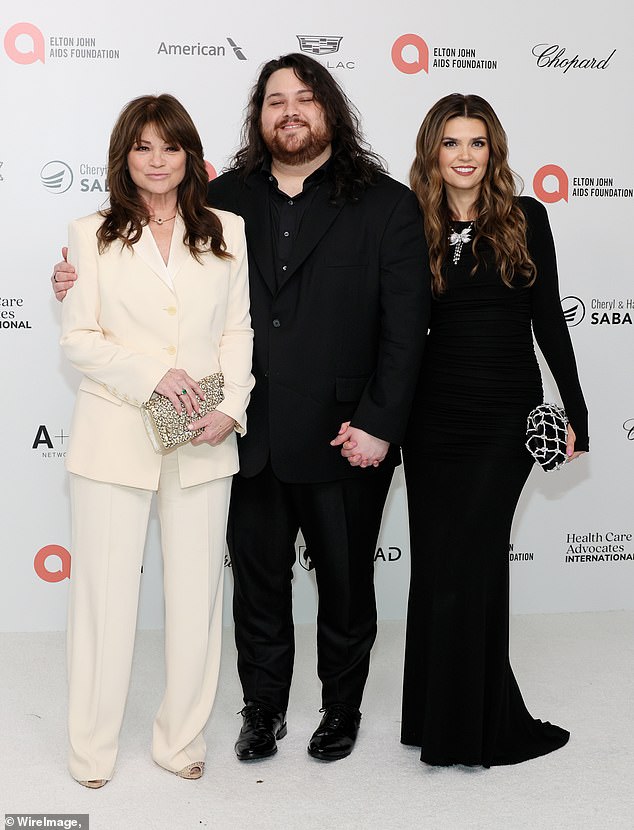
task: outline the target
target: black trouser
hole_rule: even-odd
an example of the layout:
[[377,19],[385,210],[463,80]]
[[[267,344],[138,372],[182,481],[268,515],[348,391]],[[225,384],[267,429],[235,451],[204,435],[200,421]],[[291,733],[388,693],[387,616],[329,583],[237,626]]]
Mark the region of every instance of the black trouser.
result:
[[239,672],[245,700],[262,703],[278,711],[286,711],[294,660],[294,631],[292,611],[292,569],[295,562],[295,543],[298,530],[302,531],[316,574],[319,597],[317,625],[318,674],[322,684],[322,706],[340,702],[359,708],[369,667],[370,652],[376,635],[376,608],[373,579],[374,559],[382,514],[394,469],[369,469],[352,478],[323,483],[294,484],[279,481],[269,465],[254,478],[234,477],[229,516],[228,537],[234,580],[234,618]]

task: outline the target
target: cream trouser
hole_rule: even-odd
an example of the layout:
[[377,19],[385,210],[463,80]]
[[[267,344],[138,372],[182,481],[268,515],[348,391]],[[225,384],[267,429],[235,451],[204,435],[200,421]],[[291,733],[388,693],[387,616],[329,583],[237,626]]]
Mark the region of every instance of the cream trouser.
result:
[[[72,560],[67,643],[69,687],[69,770],[77,780],[112,778],[129,684],[135,636],[141,569],[152,491],[100,482],[70,474],[72,516]],[[180,488],[176,452],[163,457],[158,493],[164,573],[166,690],[153,726],[153,760],[174,773],[191,763],[204,760],[206,747],[202,733],[209,717],[217,686],[221,648],[223,568],[226,526],[231,476],[188,488]]]

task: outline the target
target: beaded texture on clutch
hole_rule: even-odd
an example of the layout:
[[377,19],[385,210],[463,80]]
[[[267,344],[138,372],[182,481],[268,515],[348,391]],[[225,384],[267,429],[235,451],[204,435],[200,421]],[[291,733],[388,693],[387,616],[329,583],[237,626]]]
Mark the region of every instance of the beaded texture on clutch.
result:
[[187,425],[194,422],[204,415],[216,409],[224,398],[224,377],[222,373],[217,373],[204,377],[198,382],[205,395],[205,400],[196,397],[200,405],[200,413],[193,412],[191,416],[184,411],[177,412],[169,399],[164,396],[154,392],[149,400],[141,405],[141,412],[148,436],[155,451],[162,454],[189,441],[202,433],[203,429],[193,430],[188,430]]
[[543,403],[532,410],[529,414],[527,420],[527,434],[526,447],[545,472],[556,470],[563,466],[567,460],[566,447],[568,418],[563,408],[551,403]]

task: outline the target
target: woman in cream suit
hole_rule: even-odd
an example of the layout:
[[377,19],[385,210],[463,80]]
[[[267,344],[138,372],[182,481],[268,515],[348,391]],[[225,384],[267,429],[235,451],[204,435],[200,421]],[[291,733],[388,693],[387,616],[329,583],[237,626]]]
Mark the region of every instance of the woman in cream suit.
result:
[[[217,684],[221,644],[224,543],[231,477],[238,469],[236,434],[246,430],[246,409],[253,382],[251,374],[252,332],[250,325],[245,237],[242,218],[205,207],[207,178],[200,139],[188,114],[172,95],[138,97],[124,108],[112,132],[109,151],[110,208],[70,223],[69,257],[82,277],[63,305],[61,345],[69,360],[83,375],[76,401],[67,460],[73,517],[72,568],[68,634],[70,772],[83,785],[98,788],[112,777],[129,683],[135,633],[141,565],[152,493],[157,490],[164,566],[166,690],[153,728],[153,758],[160,766],[187,779],[202,776],[206,745],[202,733],[210,713]],[[196,380],[220,371],[224,374],[224,401],[195,425],[205,431],[193,441],[165,455],[156,454],[145,431],[139,406],[156,391],[190,414],[200,407],[193,393],[203,396]]]

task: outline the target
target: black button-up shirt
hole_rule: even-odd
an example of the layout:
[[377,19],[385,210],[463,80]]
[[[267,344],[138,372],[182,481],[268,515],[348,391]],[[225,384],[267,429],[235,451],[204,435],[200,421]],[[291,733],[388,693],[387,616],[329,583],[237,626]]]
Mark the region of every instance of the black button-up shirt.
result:
[[261,174],[266,175],[270,183],[270,196],[269,201],[277,286],[281,284],[291,258],[294,245],[298,235],[300,227],[310,209],[311,204],[318,189],[326,177],[330,161],[329,158],[325,163],[304,180],[302,192],[291,197],[279,189],[277,180],[271,172],[270,165],[263,165]]

